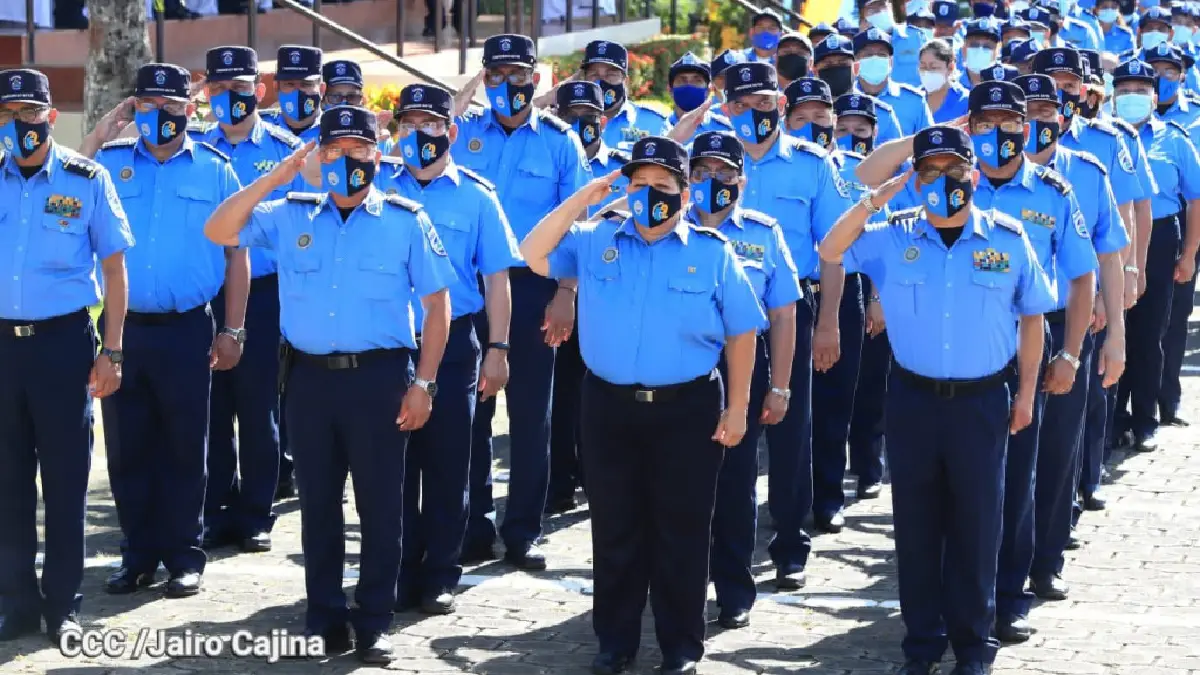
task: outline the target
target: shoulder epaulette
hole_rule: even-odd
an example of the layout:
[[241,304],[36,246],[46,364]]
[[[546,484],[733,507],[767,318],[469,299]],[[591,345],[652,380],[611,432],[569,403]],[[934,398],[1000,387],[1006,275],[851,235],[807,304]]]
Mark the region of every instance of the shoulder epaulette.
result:
[[882,100],[877,97],[872,97],[875,101],[876,108],[889,112],[894,112],[894,107],[888,103]]
[[560,132],[565,133],[572,129],[571,125],[568,124],[552,114],[544,110],[538,110],[541,122]]
[[209,151],[225,161],[231,161],[231,157],[208,142],[199,141],[195,141],[195,144]]
[[691,226],[692,231],[702,235],[708,236],[719,240],[723,242],[729,242],[728,238],[724,234],[713,228],[694,225]]
[[1088,126],[1106,133],[1115,137],[1119,136],[1119,131],[1105,120],[1097,119],[1088,120]]
[[917,206],[898,210],[891,213],[888,218],[888,223],[892,225],[909,225],[916,221],[922,211],[922,207]]
[[264,127],[268,134],[280,141],[286,144],[293,149],[300,147],[302,143],[299,138],[289,131],[274,124],[267,122]]
[[1107,175],[1108,171],[1107,167],[1094,155],[1092,153],[1084,151],[1075,151],[1075,154],[1082,160],[1096,167],[1101,171],[1102,175]]
[[1061,174],[1051,168],[1039,165],[1035,170],[1035,174],[1045,183],[1055,188],[1060,194],[1067,195],[1071,190],[1071,186]]
[[120,148],[130,148],[135,146],[139,139],[136,137],[125,137],[109,141],[101,145],[101,149],[106,150]]
[[473,170],[460,165],[458,167],[460,172],[470,178],[490,191],[496,191],[496,185]]
[[715,112],[711,112],[710,120],[719,124],[727,126],[731,130],[733,127],[732,123],[726,115]]
[[992,216],[993,222],[998,226],[1009,230],[1019,235],[1024,231],[1022,223],[1014,218],[997,210],[992,210]]
[[1136,129],[1129,123],[1124,120],[1117,118],[1112,118],[1107,121],[1121,131],[1123,131],[1127,136],[1136,137],[1137,133]]
[[923,95],[920,89],[908,84],[900,82],[896,82],[899,89],[915,95],[921,96]]
[[1173,120],[1167,120],[1166,123],[1169,126],[1174,128],[1181,133],[1186,137],[1190,137],[1190,134],[1184,126]]
[[810,141],[789,136],[784,141],[792,143],[792,147],[796,149],[803,150],[820,158],[824,158],[828,155],[828,151],[820,146]]
[[381,163],[399,166],[403,164],[403,158],[395,156],[389,155],[383,155],[380,159]]
[[773,217],[763,212],[751,209],[742,209],[743,218],[768,227],[778,227],[778,221]]
[[668,119],[666,115],[654,108],[635,103],[640,114],[641,113],[648,113],[664,121]]
[[417,214],[422,210],[421,204],[413,200],[395,194],[384,196],[384,201],[392,205],[400,207]]
[[854,159],[860,162],[865,159],[865,156],[859,153],[852,151],[847,150],[843,150],[842,154],[846,157]]
[[213,129],[216,123],[211,123],[193,120],[188,122],[187,131],[199,133],[207,133]]
[[630,212],[611,208],[603,211],[598,214],[599,219],[614,220],[623,222],[631,216]]
[[89,179],[93,179],[101,168],[100,164],[90,159],[79,156],[68,156],[61,159],[62,165],[64,170],[70,173],[82,176]]
[[322,195],[317,193],[292,191],[285,194],[285,199],[288,201],[302,203],[319,204],[322,199]]

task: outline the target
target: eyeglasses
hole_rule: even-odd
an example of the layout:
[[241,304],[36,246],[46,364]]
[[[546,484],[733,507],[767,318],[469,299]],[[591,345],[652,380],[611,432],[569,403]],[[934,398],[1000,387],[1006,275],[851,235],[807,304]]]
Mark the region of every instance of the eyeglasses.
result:
[[0,127],[13,121],[14,118],[24,123],[37,123],[49,109],[48,105],[47,107],[26,107],[15,111],[7,109],[0,109]]
[[228,82],[211,82],[206,84],[210,95],[218,95],[230,91],[246,95],[254,93],[256,87],[256,83],[243,81],[232,81]]
[[730,105],[735,115],[740,114],[751,108],[755,109],[761,112],[769,112],[777,108],[777,96],[768,94],[763,96],[757,100],[749,103],[745,99],[741,99],[731,102]]
[[139,100],[133,105],[138,112],[148,113],[157,110],[163,110],[172,115],[182,115],[186,113],[187,106],[187,102],[169,101],[161,104],[157,104],[151,101]]
[[956,181],[964,181],[973,173],[973,167],[968,164],[954,164],[943,168],[930,168],[919,170],[917,174],[921,182],[925,184],[932,183],[944,175]]
[[707,167],[696,167],[691,170],[690,177],[691,182],[698,183],[706,181],[714,178],[719,182],[725,184],[734,184],[740,177],[740,172],[732,167],[724,167],[714,170]]
[[971,123],[972,131],[981,134],[989,133],[997,128],[1007,133],[1019,133],[1023,131],[1024,127],[1024,122],[1016,120],[1007,120],[998,124],[990,121],[980,120]]
[[625,81],[626,76],[625,73],[615,68],[610,68],[603,76],[595,75],[586,75],[585,79],[596,81],[602,80],[606,83],[614,85],[618,85]]
[[400,134],[406,136],[418,130],[427,135],[438,135],[444,132],[446,128],[446,121],[430,121],[418,124],[410,123],[398,123],[398,130]]
[[488,71],[486,75],[486,80],[488,85],[493,87],[498,86],[506,81],[513,86],[524,86],[528,84],[532,81],[533,75],[532,70],[524,69],[520,69],[507,74],[499,71]]
[[327,93],[325,96],[325,102],[332,106],[343,105],[360,106],[364,99],[363,93],[341,94]]
[[372,145],[357,145],[348,149],[339,147],[320,147],[318,154],[319,158],[322,163],[330,163],[338,160],[345,156],[355,160],[364,162],[373,160],[377,149]]

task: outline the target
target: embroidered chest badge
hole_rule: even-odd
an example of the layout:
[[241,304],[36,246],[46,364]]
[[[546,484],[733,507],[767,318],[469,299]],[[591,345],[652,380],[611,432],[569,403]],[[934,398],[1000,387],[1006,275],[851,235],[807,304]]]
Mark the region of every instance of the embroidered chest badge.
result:
[[992,248],[988,248],[982,251],[973,251],[973,265],[974,269],[979,271],[1010,272],[1010,254],[1006,252],[999,252]]
[[[45,213],[67,218],[76,218],[80,217],[82,210],[82,203],[78,198],[54,194],[48,197],[44,208]],[[60,223],[65,226],[66,222]]]
[[765,256],[765,247],[761,245],[756,245],[741,241],[732,241],[733,245],[734,251],[738,258],[744,261],[763,261]]

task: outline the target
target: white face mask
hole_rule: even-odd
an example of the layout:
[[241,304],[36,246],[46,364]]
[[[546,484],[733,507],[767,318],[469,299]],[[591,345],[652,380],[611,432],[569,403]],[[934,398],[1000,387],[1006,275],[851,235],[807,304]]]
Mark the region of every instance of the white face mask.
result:
[[921,70],[919,75],[922,86],[927,92],[937,91],[943,88],[947,84],[948,80],[947,74],[939,72]]
[[870,25],[883,32],[889,32],[894,26],[894,20],[890,10],[885,10],[873,14],[867,15],[866,20]]
[[1158,31],[1149,31],[1141,35],[1141,46],[1145,49],[1154,49],[1159,45],[1167,41],[1168,37],[1167,33]]

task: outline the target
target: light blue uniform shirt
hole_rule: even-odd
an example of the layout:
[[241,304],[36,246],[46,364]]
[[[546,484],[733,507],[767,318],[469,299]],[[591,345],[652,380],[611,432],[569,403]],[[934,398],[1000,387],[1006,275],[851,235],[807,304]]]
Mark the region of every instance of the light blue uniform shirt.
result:
[[[214,124],[198,129],[189,126],[189,132],[195,140],[204,141],[229,156],[238,179],[244,185],[248,185],[261,176],[269,172],[302,145],[301,140],[282,127],[259,120],[245,139],[235,145],[229,143],[219,125]],[[274,251],[257,248],[250,251],[251,276],[256,278],[277,272]],[[302,191],[314,189],[298,174],[293,183],[272,193],[271,198],[281,198],[289,191]]]
[[426,296],[449,287],[456,273],[428,216],[417,203],[397,196],[385,196],[372,185],[365,199],[345,222],[327,194],[291,193],[287,198],[263,202],[256,207],[248,224],[239,235],[240,247],[268,247],[274,250],[279,261],[280,324],[283,336],[298,350],[312,354],[353,353],[382,348],[415,348],[415,326],[411,305]]
[[1134,32],[1129,28],[1113,23],[1108,31],[1104,32],[1103,37],[1103,50],[1117,54],[1120,54],[1135,49],[1136,40]]
[[96,304],[101,296],[96,268],[98,261],[129,249],[135,242],[108,171],[95,162],[53,142],[40,171],[26,181],[10,154],[0,152],[0,294],[0,318],[33,321],[65,315]]
[[969,113],[969,89],[963,87],[961,83],[951,78],[948,85],[948,90],[938,110],[932,110],[932,119],[935,124],[944,124]]
[[1149,121],[1143,125],[1139,131],[1159,192],[1151,198],[1152,218],[1159,219],[1178,213],[1182,207],[1180,200],[1189,201],[1200,198],[1200,164],[1196,149],[1182,128],[1176,124],[1157,119],[1152,115]]
[[1186,97],[1181,87],[1175,101],[1170,106],[1165,113],[1160,114],[1155,112],[1155,116],[1164,121],[1175,122],[1186,129],[1200,118],[1200,106]]
[[[713,131],[734,132],[733,126],[728,117],[721,114],[715,113],[710,110],[703,117],[694,134],[689,138],[682,142],[683,145],[688,146],[692,143],[695,137],[703,133]],[[678,118],[673,111],[667,119],[667,129],[668,131],[678,123]]]
[[[1128,150],[1135,173],[1144,193],[1144,199],[1149,199],[1159,191],[1148,162],[1145,159],[1145,150],[1137,131],[1132,125],[1118,118],[1113,117],[1105,113],[1101,113],[1101,119],[1118,131]],[[1110,169],[1110,184],[1112,181],[1112,169]],[[1121,204],[1119,198],[1117,204]]]
[[1059,146],[1050,160],[1049,166],[1063,175],[1072,187],[1086,226],[1090,234],[1093,247],[1098,255],[1109,254],[1119,251],[1129,244],[1131,240],[1118,211],[1118,207],[1108,177],[1108,170],[1093,156],[1088,153],[1070,150]]
[[535,109],[524,124],[509,135],[503,129],[490,109],[469,112],[456,120],[459,131],[451,152],[457,163],[478,173],[495,185],[504,211],[508,218],[514,235],[519,242],[530,232],[539,220],[586,184],[592,178],[587,160],[577,134],[565,123],[546,112]]
[[656,110],[626,100],[613,117],[609,118],[601,134],[602,139],[610,147],[629,151],[637,140],[649,136],[664,136],[669,126],[666,116]]
[[996,189],[985,176],[981,175],[972,203],[979,209],[994,209],[1020,222],[1037,255],[1037,260],[1049,279],[1059,301],[1058,308],[1065,307],[1067,300],[1067,289],[1057,284],[1058,279],[1072,280],[1098,269],[1098,262],[1085,221],[1074,192],[1061,174],[1023,159],[1022,166],[1009,182]]
[[[479,289],[478,276],[495,274],[521,263],[518,245],[501,207],[493,185],[472,172],[459,168],[451,159],[443,173],[423,188],[399,159],[381,163],[375,182],[376,187],[387,194],[399,194],[423,205],[444,247],[456,274],[447,281],[450,293],[452,319],[484,310],[484,299]],[[423,324],[423,308],[418,297],[413,304],[416,326]]]
[[920,78],[918,73],[919,51],[932,36],[932,32],[902,23],[894,26],[891,32],[891,44],[894,51],[893,58],[893,70],[891,76],[894,80],[912,87],[920,87]]
[[1136,171],[1132,155],[1122,133],[1113,125],[1101,120],[1088,120],[1077,114],[1060,138],[1060,144],[1069,149],[1087,152],[1094,156],[1110,169],[1109,177],[1118,206],[1132,202],[1150,198],[1150,189],[1139,177]]
[[[630,161],[630,156],[625,152],[607,147],[601,139],[596,155],[589,160],[589,169],[593,177],[597,178],[602,177],[620,168]],[[625,194],[629,179],[622,174],[612,183],[610,195],[598,205],[589,207],[588,213],[589,217],[593,216],[606,208],[606,205],[616,200]]]
[[919,208],[895,212],[888,223],[869,225],[847,252],[869,276],[880,295],[896,362],[907,370],[926,377],[941,379],[983,378],[1004,368],[1016,356],[1019,317],[1041,314],[1055,309],[1055,296],[1021,225],[1004,215],[972,208],[962,235],[949,250]]
[[224,249],[207,238],[204,233],[205,222],[223,201],[242,187],[227,156],[209,146],[186,137],[175,155],[161,163],[150,154],[141,139],[125,138],[105,144],[95,158],[116,178],[116,189],[138,244],[126,254],[130,311],[149,313],[182,312],[207,303],[216,296],[224,282],[226,263]]
[[728,337],[765,329],[768,323],[751,283],[727,239],[713,230],[698,230],[682,217],[673,231],[652,244],[645,243],[631,219],[613,218],[574,225],[549,257],[550,275],[557,278],[578,277],[578,333],[583,361],[594,374],[608,382],[621,385],[665,386],[690,381],[713,371]]
[[[1077,49],[1083,49],[1100,50],[1100,42],[1097,29],[1087,21],[1068,14],[1062,19],[1058,39]],[[1073,12],[1083,14],[1076,7]]]
[[[904,135],[901,130],[901,124],[893,107],[887,102],[874,97],[877,103],[876,108],[877,119],[876,123],[877,139],[877,145],[881,145],[889,141],[900,138]],[[861,92],[855,85],[855,90]]]
[[[777,221],[769,216],[760,212],[744,209],[739,205],[733,208],[726,219],[716,229],[729,239],[737,259],[750,281],[761,305],[768,311],[792,304],[802,297],[797,271]],[[694,207],[690,216],[697,220]]]
[[840,176],[829,153],[815,144],[780,133],[778,138],[761,159],[756,160],[746,154],[744,172],[749,182],[743,192],[741,203],[743,207],[765,213],[778,221],[801,278],[818,279],[817,243],[825,236],[839,217],[852,206],[848,188]]
[[899,126],[899,132],[901,136],[909,136],[933,124],[932,114],[921,89],[889,79],[879,94],[875,95],[876,100],[886,103],[892,108]]
[[263,120],[289,132],[298,138],[303,143],[319,140],[320,124],[320,112],[317,113],[311,125],[302,131],[296,132],[292,127],[288,126],[284,115],[281,110],[275,109],[259,110],[259,115]]

